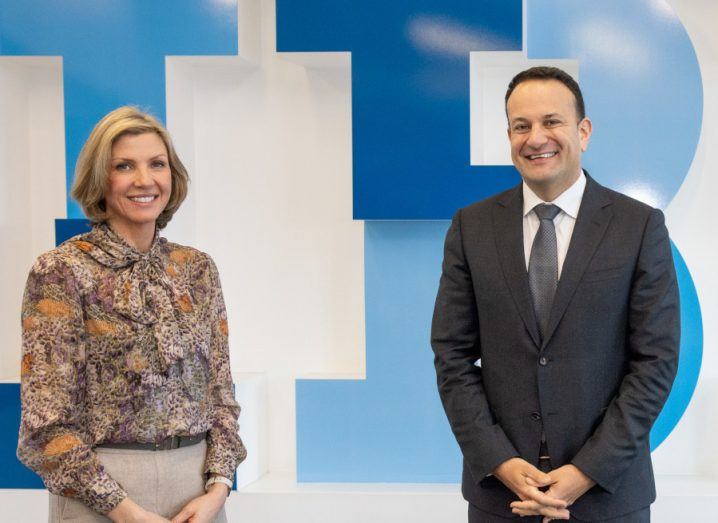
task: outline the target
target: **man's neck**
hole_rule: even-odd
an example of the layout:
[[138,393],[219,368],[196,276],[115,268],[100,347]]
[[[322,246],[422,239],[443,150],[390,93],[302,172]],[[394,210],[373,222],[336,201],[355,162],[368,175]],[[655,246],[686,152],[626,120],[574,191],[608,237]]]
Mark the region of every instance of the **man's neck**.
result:
[[583,172],[581,168],[571,179],[563,180],[561,184],[550,185],[529,183],[527,180],[522,181],[544,202],[552,202],[572,186],[575,184]]

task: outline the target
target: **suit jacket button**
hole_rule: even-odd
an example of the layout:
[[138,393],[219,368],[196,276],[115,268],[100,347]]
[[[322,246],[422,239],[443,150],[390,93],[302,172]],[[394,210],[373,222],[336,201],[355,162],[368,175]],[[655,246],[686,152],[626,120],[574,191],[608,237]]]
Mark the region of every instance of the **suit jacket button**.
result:
[[540,421],[541,419],[541,414],[538,412],[532,412],[531,414],[531,418],[536,421]]
[[539,358],[539,364],[542,366],[546,366],[548,363],[548,358],[543,356]]

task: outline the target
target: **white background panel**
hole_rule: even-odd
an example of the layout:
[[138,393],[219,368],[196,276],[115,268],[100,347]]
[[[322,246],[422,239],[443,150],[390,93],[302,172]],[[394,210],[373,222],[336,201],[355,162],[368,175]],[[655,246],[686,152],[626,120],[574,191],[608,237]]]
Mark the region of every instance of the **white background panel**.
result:
[[273,2],[240,4],[243,22],[241,41],[248,49],[248,57],[168,58],[167,122],[183,157],[191,162],[191,199],[168,227],[165,235],[174,241],[190,244],[210,253],[218,265],[228,309],[232,365],[236,371],[267,373],[268,468],[293,475],[296,461],[294,403],[294,384],[296,377],[319,374],[332,377],[364,374],[363,223],[352,221],[350,59],[346,52],[313,57],[309,66],[302,56],[283,57],[275,52],[275,22]]
[[54,219],[65,217],[64,126],[62,104],[62,67],[60,58],[28,57],[0,57],[0,246],[0,337],[0,379],[12,378],[19,374],[20,351],[20,309],[25,279],[34,259],[41,253],[54,245]]
[[692,401],[682,419],[671,435],[653,454],[656,473],[703,474],[718,478],[718,455],[715,436],[718,432],[718,326],[715,320],[718,309],[718,280],[715,275],[718,264],[718,245],[715,239],[715,201],[718,194],[718,178],[714,173],[718,160],[718,96],[718,38],[712,21],[718,20],[718,4],[709,0],[672,0],[668,2],[676,11],[687,30],[696,51],[702,74],[704,97],[703,123],[700,142],[690,171],[680,190],[666,210],[667,223],[673,240],[680,250],[692,274],[702,309],[704,336],[704,351],[700,377]]

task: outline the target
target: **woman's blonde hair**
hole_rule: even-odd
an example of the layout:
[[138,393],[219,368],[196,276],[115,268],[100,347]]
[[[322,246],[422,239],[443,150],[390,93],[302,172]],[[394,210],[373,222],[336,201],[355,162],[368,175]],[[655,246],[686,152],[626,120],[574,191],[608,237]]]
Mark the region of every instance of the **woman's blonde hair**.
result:
[[177,155],[168,132],[156,118],[132,106],[123,106],[109,113],[97,123],[84,145],[78,158],[71,195],[82,207],[89,220],[94,223],[100,223],[106,220],[105,195],[108,184],[108,179],[111,168],[111,150],[115,142],[124,135],[138,135],[146,133],[156,133],[163,141],[167,150],[171,176],[171,193],[167,205],[157,219],[157,225],[160,229],[165,227],[187,195],[189,179],[186,169]]

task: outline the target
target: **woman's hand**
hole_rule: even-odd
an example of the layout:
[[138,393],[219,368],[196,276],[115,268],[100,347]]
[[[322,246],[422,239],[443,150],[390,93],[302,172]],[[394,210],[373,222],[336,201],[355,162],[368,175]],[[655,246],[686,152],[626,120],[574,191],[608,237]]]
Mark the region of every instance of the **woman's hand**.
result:
[[216,516],[223,506],[229,493],[229,488],[225,485],[221,483],[214,483],[210,487],[207,493],[192,500],[171,520],[171,523],[212,523]]
[[127,497],[114,509],[106,515],[114,522],[117,523],[170,523],[167,519],[144,509],[138,505],[128,497]]

